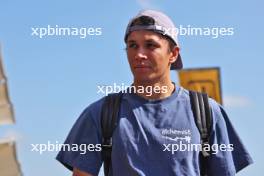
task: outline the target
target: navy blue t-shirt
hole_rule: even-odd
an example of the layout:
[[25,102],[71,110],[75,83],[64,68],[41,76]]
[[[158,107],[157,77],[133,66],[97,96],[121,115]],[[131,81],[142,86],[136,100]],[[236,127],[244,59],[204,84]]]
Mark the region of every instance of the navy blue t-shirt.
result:
[[[159,176],[163,175],[170,176],[196,176],[200,175],[199,160],[199,154],[200,134],[195,123],[189,99],[189,92],[181,87],[177,87],[173,94],[166,98],[159,100],[147,100],[135,94],[125,93],[122,98],[122,102],[119,115],[120,121],[113,135],[112,162],[112,171],[109,175],[118,176]],[[102,162],[100,147],[102,142],[100,122],[100,113],[104,97],[85,109],[72,128],[65,142],[72,147],[60,151],[56,159],[69,169],[75,167],[81,170],[94,175],[98,175]],[[252,159],[239,138],[222,107],[213,100],[211,98],[209,102],[212,109],[212,128],[210,138],[211,153],[208,166],[209,176],[233,176],[237,172],[252,163]],[[83,146],[79,148],[75,146]]]

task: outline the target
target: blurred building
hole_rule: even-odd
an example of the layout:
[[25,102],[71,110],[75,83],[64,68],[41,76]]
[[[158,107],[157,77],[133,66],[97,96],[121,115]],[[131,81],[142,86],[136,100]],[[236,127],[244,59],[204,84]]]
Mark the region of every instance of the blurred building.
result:
[[[22,176],[20,166],[16,156],[16,144],[14,140],[10,139],[0,139],[0,176]],[[3,67],[3,60],[1,52],[1,47],[0,50],[0,129],[2,125],[13,124],[15,123],[14,116],[13,107],[11,103],[9,98],[7,84],[7,80]]]

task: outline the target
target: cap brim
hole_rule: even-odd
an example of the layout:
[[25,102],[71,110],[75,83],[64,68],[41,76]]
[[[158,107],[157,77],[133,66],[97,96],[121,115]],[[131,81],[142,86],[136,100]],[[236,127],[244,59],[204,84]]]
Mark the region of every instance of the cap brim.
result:
[[170,70],[176,70],[184,68],[183,67],[181,56],[179,53],[178,56],[175,62],[171,64],[171,66]]

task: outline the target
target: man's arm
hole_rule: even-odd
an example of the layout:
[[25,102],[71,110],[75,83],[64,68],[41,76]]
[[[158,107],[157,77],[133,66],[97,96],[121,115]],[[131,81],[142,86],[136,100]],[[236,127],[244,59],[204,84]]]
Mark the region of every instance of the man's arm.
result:
[[90,174],[79,170],[80,169],[74,168],[73,171],[73,176],[94,176]]

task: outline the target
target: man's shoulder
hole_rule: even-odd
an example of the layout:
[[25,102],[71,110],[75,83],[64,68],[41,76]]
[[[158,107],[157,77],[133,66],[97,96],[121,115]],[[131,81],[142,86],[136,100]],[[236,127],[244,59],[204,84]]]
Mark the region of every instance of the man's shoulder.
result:
[[96,116],[100,115],[101,112],[103,107],[104,101],[107,99],[105,98],[109,95],[105,95],[107,96],[102,97],[88,105],[85,109],[84,111],[87,115],[87,113],[94,115],[92,116]]
[[103,103],[105,100],[106,96],[102,97],[93,102],[86,107],[84,111],[87,113],[96,113],[101,111],[103,104]]
[[105,99],[105,96],[104,96],[88,105],[82,112],[77,119],[76,123],[79,124],[86,124],[88,125],[93,124],[97,127],[95,128],[100,128],[100,121],[102,106]]
[[[221,118],[223,113],[225,112],[224,107],[215,100],[214,99],[209,97],[208,99],[209,105],[210,106],[213,117],[211,117],[215,119],[213,120],[216,121],[220,118]],[[180,87],[180,89],[178,99],[181,101],[188,101],[185,103],[190,103],[190,91],[182,87]]]
[[[190,91],[182,87],[180,87],[179,94],[179,99],[183,99],[189,101],[190,101]],[[210,105],[213,110],[220,109],[218,108],[223,106],[221,105],[212,98],[210,98],[209,96],[208,101]]]

